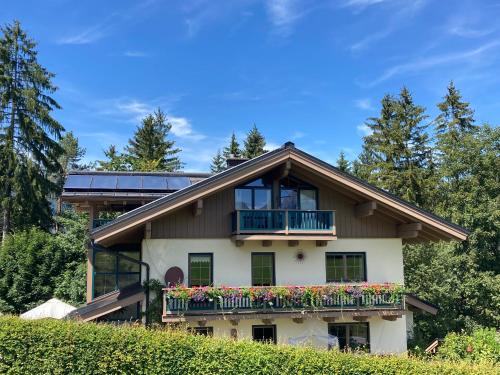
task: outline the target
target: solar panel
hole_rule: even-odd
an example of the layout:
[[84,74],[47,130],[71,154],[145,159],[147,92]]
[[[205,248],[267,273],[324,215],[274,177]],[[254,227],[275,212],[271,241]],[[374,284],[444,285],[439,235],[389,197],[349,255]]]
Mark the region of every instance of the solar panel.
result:
[[117,189],[126,190],[137,190],[142,189],[142,176],[118,175]]
[[92,189],[116,189],[117,185],[117,176],[103,175],[94,175],[93,178],[91,186]]
[[190,186],[190,182],[189,178],[184,176],[180,177],[169,177],[171,176],[167,177],[167,181],[168,189],[171,190],[178,190]]
[[158,176],[147,175],[143,176],[143,184],[142,188],[146,190],[167,190],[167,182],[165,177],[161,176]]
[[66,189],[88,189],[90,186],[92,179],[92,175],[69,175],[65,182],[64,187]]

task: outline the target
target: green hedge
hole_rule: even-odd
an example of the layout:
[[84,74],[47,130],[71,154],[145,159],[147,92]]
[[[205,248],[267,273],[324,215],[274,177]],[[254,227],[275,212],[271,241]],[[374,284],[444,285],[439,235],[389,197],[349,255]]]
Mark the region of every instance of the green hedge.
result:
[[498,373],[492,366],[409,359],[397,356],[385,356],[353,355],[302,348],[268,345],[249,342],[234,342],[227,339],[215,339],[189,335],[180,332],[151,330],[139,327],[115,327],[111,325],[53,321],[23,321],[13,317],[1,317],[0,322],[0,373],[17,374],[195,374],[421,374],[491,374]]

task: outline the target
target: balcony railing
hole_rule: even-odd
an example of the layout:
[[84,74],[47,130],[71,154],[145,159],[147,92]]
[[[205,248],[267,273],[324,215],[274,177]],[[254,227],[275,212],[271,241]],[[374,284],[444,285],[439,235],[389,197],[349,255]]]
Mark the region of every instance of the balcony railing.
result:
[[297,310],[319,311],[324,310],[402,309],[404,309],[404,292],[401,286],[393,284],[385,284],[381,285],[365,285],[361,286],[333,285],[303,287],[299,286],[237,288],[214,288],[210,287],[196,288],[177,287],[164,289],[164,316],[184,314],[196,315],[206,313],[242,312],[246,311],[267,312],[287,312]]
[[238,210],[234,212],[233,219],[233,232],[237,234],[244,233],[282,233],[286,234],[295,233],[306,233],[335,234],[334,211],[328,210],[278,210]]
[[112,221],[114,219],[94,219],[92,222],[92,227],[95,228],[102,226]]

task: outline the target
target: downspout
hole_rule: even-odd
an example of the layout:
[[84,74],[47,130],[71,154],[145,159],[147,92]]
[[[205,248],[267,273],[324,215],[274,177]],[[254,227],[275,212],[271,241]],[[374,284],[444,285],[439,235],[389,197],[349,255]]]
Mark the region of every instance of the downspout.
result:
[[145,293],[146,301],[145,305],[146,315],[146,321],[145,323],[147,327],[150,324],[147,312],[148,312],[149,306],[150,301],[149,300],[150,293],[149,292],[150,270],[149,264],[143,261],[135,259],[125,255],[119,253],[115,251],[112,251],[106,248],[94,243],[94,239],[91,242],[92,249],[95,250],[113,255],[131,262],[146,267],[146,288]]

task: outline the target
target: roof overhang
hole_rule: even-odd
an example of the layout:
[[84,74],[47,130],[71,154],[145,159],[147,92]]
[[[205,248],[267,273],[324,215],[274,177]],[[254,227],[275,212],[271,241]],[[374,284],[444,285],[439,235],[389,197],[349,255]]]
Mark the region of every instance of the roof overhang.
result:
[[344,173],[332,166],[286,143],[282,148],[274,150],[203,180],[169,195],[156,200],[120,216],[115,220],[104,226],[95,229],[92,233],[92,237],[96,243],[104,243],[123,233],[138,227],[180,208],[184,207],[226,188],[240,184],[245,181],[258,176],[288,161],[295,165],[305,168],[334,184],[354,192],[368,201],[374,201],[382,207],[396,212],[408,222],[420,224],[433,231],[433,237],[439,240],[466,240],[468,232],[463,228],[415,206],[381,189],[375,187],[349,174]]
[[405,297],[405,301],[407,305],[408,306],[419,311],[425,312],[429,313],[433,315],[436,315],[438,311],[438,307],[431,303],[427,301],[423,300],[412,294],[406,294]]

